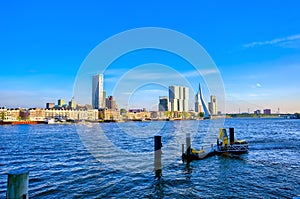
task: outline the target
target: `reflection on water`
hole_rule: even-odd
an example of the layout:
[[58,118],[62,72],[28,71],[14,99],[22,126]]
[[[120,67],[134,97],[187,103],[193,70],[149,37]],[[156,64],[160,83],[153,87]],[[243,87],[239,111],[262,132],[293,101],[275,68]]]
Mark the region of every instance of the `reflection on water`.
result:
[[[299,176],[300,172],[300,120],[266,119],[226,119],[225,128],[234,127],[237,139],[246,139],[250,144],[249,153],[239,156],[232,156],[228,157],[216,156],[187,164],[181,162],[181,144],[185,142],[185,133],[191,133],[193,140],[192,145],[199,148],[203,146],[204,138],[209,127],[209,121],[181,121],[167,122],[162,124],[158,122],[144,123],[126,123],[118,124],[112,123],[100,124],[102,132],[99,132],[99,125],[95,123],[77,134],[78,126],[73,125],[32,125],[0,126],[0,198],[5,198],[7,172],[13,169],[26,168],[30,170],[29,195],[33,198],[107,198],[111,197],[122,198],[195,198],[203,197],[220,198],[228,197],[243,198],[291,198],[300,194]],[[162,135],[163,150],[162,159],[162,179],[154,179],[153,148],[153,138],[155,134]],[[141,129],[145,132],[145,136],[141,136]]]

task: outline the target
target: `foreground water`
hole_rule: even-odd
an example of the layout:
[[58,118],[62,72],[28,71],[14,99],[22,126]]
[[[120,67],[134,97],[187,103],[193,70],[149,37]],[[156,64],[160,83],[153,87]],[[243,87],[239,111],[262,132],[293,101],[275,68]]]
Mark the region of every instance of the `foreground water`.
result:
[[[300,195],[300,120],[268,119],[226,119],[225,128],[234,127],[237,138],[249,140],[250,146],[249,153],[236,157],[222,157],[216,156],[187,164],[181,162],[181,143],[185,142],[184,137],[187,132],[191,133],[193,137],[193,145],[200,147],[208,130],[210,121],[190,121],[158,122],[144,123],[140,122],[130,123],[115,123],[79,125],[30,125],[0,126],[0,198],[5,198],[7,182],[7,174],[10,170],[25,168],[30,171],[29,180],[29,198],[107,198],[111,197],[122,198],[244,198],[290,198]],[[156,133],[162,135],[163,149],[162,159],[163,165],[162,171],[163,175],[162,179],[158,180],[154,178],[153,167],[153,137]]]

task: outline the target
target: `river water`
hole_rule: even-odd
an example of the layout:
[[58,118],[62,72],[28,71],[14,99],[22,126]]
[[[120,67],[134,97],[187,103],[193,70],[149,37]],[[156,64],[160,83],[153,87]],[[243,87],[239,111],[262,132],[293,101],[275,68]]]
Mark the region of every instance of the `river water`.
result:
[[[192,133],[192,145],[199,148],[204,144],[211,120],[199,121],[139,122],[94,124],[26,125],[0,125],[0,198],[5,198],[7,182],[7,173],[12,170],[29,169],[29,198],[36,198],[187,198],[291,198],[295,196],[300,196],[300,120],[296,120],[251,118],[252,119],[225,119],[225,128],[234,127],[236,138],[247,140],[250,145],[248,153],[240,156],[228,157],[215,156],[199,161],[194,161],[189,164],[181,162],[181,144],[185,142],[185,133]],[[162,176],[160,180],[154,178],[153,165],[153,135],[162,135],[162,165]]]

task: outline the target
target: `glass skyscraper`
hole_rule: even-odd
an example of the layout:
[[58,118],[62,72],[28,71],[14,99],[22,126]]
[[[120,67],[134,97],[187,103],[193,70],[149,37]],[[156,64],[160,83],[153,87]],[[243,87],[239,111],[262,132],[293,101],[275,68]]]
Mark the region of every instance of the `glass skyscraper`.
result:
[[105,96],[103,88],[103,74],[98,74],[94,76],[93,75],[92,84],[92,105],[94,109],[105,108]]

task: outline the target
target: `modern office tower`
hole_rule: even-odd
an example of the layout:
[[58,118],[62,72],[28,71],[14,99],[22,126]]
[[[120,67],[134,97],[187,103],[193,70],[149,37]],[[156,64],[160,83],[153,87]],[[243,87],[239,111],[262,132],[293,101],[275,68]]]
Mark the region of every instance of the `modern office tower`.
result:
[[167,96],[160,96],[159,99],[159,105],[158,110],[161,111],[169,111],[169,100]]
[[106,107],[109,109],[117,109],[118,108],[116,102],[113,97],[114,96],[108,96],[108,98],[106,98]]
[[169,86],[169,92],[170,110],[173,111],[177,111],[181,112],[184,111],[188,111],[189,90],[189,88],[188,87],[180,86]]
[[71,101],[69,101],[69,108],[72,109],[76,109],[77,104],[76,103],[72,97]]
[[216,97],[213,95],[211,95],[209,105],[208,103],[209,107],[209,110],[211,115],[217,115],[217,106]]
[[103,74],[100,74],[93,76],[92,83],[92,107],[95,109],[104,108],[105,106],[105,94],[103,90]]
[[[199,89],[197,95],[196,93],[195,106],[195,111],[198,112],[204,112],[204,118],[209,118],[210,115],[205,103],[205,102],[202,95],[202,89],[200,83],[199,85]],[[200,108],[201,106],[201,110]]]
[[46,109],[51,109],[55,107],[55,103],[46,103]]
[[58,101],[58,107],[61,107],[66,104],[65,101],[66,100],[60,99]]

